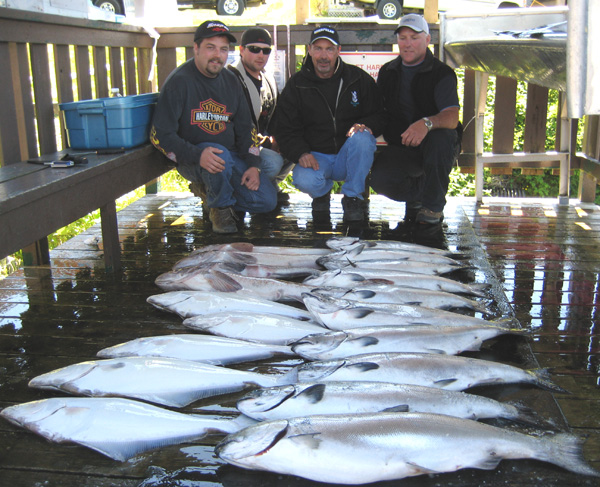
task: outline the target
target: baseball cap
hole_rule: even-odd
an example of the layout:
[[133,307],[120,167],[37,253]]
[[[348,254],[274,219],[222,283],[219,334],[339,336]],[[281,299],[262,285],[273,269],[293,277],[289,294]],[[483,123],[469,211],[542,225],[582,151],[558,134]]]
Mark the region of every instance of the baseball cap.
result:
[[237,42],[237,39],[230,33],[229,29],[226,25],[219,21],[205,21],[197,28],[194,37],[194,43],[202,39],[207,38],[218,36],[226,36],[230,42],[235,43]]
[[398,26],[394,32],[396,35],[402,27],[407,27],[418,33],[423,32],[429,35],[429,29],[428,24],[425,20],[423,16],[416,14],[408,14],[403,16]]
[[265,44],[272,45],[272,39],[270,33],[265,29],[256,27],[247,29],[242,35],[241,44],[243,46],[254,43],[261,43]]
[[317,39],[325,39],[331,41],[335,46],[340,44],[338,32],[332,27],[328,26],[323,26],[317,28],[313,30],[310,40],[310,44],[314,43]]

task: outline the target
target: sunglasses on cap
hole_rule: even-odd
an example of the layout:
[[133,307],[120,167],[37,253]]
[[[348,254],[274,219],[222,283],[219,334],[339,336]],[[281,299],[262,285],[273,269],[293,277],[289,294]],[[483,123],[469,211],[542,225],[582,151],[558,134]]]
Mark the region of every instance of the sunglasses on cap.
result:
[[271,53],[272,49],[269,47],[261,47],[250,45],[249,46],[245,46],[251,53],[256,54],[260,53],[262,51],[264,55],[268,55]]

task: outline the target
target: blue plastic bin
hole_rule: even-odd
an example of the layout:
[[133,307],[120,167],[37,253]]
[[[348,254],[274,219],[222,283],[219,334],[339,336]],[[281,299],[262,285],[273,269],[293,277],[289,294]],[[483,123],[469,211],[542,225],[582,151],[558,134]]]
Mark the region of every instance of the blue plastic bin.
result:
[[58,104],[63,114],[69,141],[69,146],[74,149],[100,149],[131,148],[146,143],[149,139],[149,132],[153,113],[158,97],[158,93],[145,94],[120,97],[105,98]]

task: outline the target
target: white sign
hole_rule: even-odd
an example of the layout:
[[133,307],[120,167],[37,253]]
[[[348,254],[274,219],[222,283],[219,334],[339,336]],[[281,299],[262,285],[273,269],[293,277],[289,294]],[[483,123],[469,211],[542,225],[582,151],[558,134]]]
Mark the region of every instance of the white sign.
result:
[[356,52],[342,52],[340,55],[344,62],[359,67],[368,73],[376,80],[380,69],[384,64],[396,58],[399,54],[391,52],[364,52],[360,53]]

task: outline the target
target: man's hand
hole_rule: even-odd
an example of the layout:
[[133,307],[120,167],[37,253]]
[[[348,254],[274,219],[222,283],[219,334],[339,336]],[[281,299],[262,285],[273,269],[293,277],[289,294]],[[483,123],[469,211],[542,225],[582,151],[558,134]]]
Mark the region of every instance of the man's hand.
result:
[[423,119],[419,119],[408,127],[406,131],[402,133],[401,137],[403,145],[410,146],[414,147],[419,146],[428,133],[429,131],[427,128]]
[[257,167],[251,167],[245,171],[242,177],[241,184],[246,186],[249,190],[255,191],[259,189],[260,183],[260,173]]
[[357,123],[351,127],[347,133],[347,137],[351,137],[354,133],[366,131],[372,134],[372,132],[370,128],[363,124],[359,124]]
[[319,164],[315,157],[310,153],[304,153],[299,159],[298,163],[299,163],[301,167],[310,168],[314,169],[315,170],[319,170]]
[[200,166],[207,171],[212,174],[221,173],[225,168],[225,161],[217,155],[223,153],[223,150],[217,148],[211,147],[206,147],[202,152],[200,159]]

